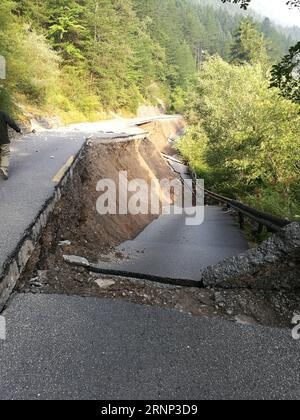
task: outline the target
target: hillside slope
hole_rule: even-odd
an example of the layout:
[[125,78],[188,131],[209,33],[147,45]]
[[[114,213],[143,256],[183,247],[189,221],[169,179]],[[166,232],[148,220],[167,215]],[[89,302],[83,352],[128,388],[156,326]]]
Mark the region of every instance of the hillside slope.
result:
[[[202,60],[202,51],[228,58],[233,35],[242,15],[207,5],[207,1],[177,0],[63,0],[25,0],[19,1],[3,0],[0,5],[0,52],[7,60],[7,80],[0,82],[0,107],[25,116],[33,114],[60,116],[64,122],[99,119],[107,110],[134,113],[140,103],[156,104],[159,98],[172,109],[181,112],[186,88],[195,75],[198,63]],[[269,23],[267,35],[277,47],[270,50],[272,60],[281,57],[290,44],[290,40]]]

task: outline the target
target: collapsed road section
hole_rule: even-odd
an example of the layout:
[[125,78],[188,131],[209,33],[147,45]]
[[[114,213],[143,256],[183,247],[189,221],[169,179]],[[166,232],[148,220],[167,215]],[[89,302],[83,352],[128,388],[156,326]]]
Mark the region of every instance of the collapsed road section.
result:
[[[11,178],[5,183],[1,183],[0,188],[1,217],[0,226],[0,308],[2,309],[14,288],[29,259],[33,254],[39,241],[50,221],[54,211],[61,201],[61,197],[76,173],[75,169],[82,160],[85,149],[86,139],[97,133],[97,138],[117,143],[119,139],[129,142],[133,139],[143,139],[148,135],[144,130],[131,125],[133,121],[121,120],[115,121],[85,124],[63,128],[55,131],[50,130],[34,135],[26,136],[14,143],[11,170]],[[172,128],[172,132],[177,132],[179,126],[182,127],[182,119],[178,117],[164,117],[164,121],[168,122]],[[132,226],[123,227],[123,235],[128,231],[136,232]],[[148,220],[136,222],[138,227],[142,228]],[[157,119],[150,120],[154,123]],[[110,176],[108,171],[106,176]],[[82,197],[78,197],[79,202]],[[120,238],[124,238],[121,233]]]
[[[99,215],[95,209],[98,197],[97,184],[104,177],[117,182],[120,171],[126,171],[129,179],[140,178],[150,183],[153,178],[172,178],[176,176],[160,153],[164,149],[162,140],[156,140],[157,129],[147,126],[150,139],[122,139],[106,140],[94,138],[90,140],[50,217],[49,222],[18,283],[17,290],[22,293],[78,295],[102,298],[123,299],[135,303],[168,307],[195,315],[225,318],[239,323],[254,324],[258,323],[270,326],[288,326],[300,303],[300,295],[298,290],[278,288],[274,291],[266,288],[223,287],[216,282],[195,287],[191,284],[165,284],[159,281],[159,277],[166,278],[172,269],[172,280],[200,280],[203,273],[207,276],[206,266],[211,264],[218,269],[218,261],[226,267],[226,263],[221,262],[226,257],[236,258],[248,248],[246,240],[235,219],[220,207],[212,206],[205,207],[206,219],[200,230],[193,229],[189,234],[177,218],[145,214],[129,215],[115,214]],[[95,267],[108,267],[107,273],[94,271]],[[169,138],[169,131],[164,134],[165,145]],[[124,276],[125,271],[132,273],[132,277]]]

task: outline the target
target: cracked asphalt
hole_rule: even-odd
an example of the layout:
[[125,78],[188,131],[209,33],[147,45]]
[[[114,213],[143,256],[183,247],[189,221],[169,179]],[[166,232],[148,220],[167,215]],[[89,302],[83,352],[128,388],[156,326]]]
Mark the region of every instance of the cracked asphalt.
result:
[[[0,340],[0,400],[55,399],[128,399],[213,400],[300,399],[300,371],[298,362],[300,342],[292,339],[291,330],[241,325],[218,319],[192,316],[156,306],[138,305],[117,300],[54,295],[14,294],[3,313],[7,325],[6,340]],[[98,137],[106,138],[111,125],[105,122],[99,125],[82,125],[28,136],[14,143],[11,177],[7,183],[0,183],[0,213],[6,217],[0,217],[0,268],[5,261],[54,189],[53,177],[71,156],[78,152],[87,137],[96,133]],[[157,221],[152,227],[153,242],[162,240],[161,221]],[[227,228],[231,232],[233,220],[224,219],[222,238],[228,239]],[[232,248],[246,246],[243,238],[239,236],[233,238]],[[191,234],[188,242],[193,248],[198,237]],[[123,122],[119,122],[116,132],[125,134]],[[209,217],[212,229],[217,214],[211,213]],[[141,234],[140,239],[146,248],[149,244]],[[170,218],[170,237],[175,234]],[[173,239],[178,241],[181,234],[179,229]],[[137,133],[138,128],[132,128],[129,133]],[[183,246],[188,236],[182,235]],[[211,253],[206,259],[215,258]]]
[[[25,232],[38,215],[45,203],[53,194],[56,183],[54,177],[71,157],[77,155],[87,138],[94,136],[98,139],[115,139],[145,133],[135,125],[143,121],[138,119],[116,119],[91,123],[76,124],[54,130],[46,130],[37,134],[30,134],[13,141],[11,145],[12,155],[10,170],[10,177],[8,181],[0,181],[0,275],[5,262],[17,247]],[[178,116],[162,116],[149,120],[178,118]]]
[[243,326],[226,321],[189,316],[173,310],[130,304],[123,301],[50,295],[35,295],[28,294],[14,296],[4,314],[7,324],[7,341],[0,341],[0,399],[119,399],[138,400],[142,399],[223,400],[255,400],[300,399],[299,341],[292,340],[291,331],[254,326]]
[[102,263],[97,265],[102,268],[106,268],[123,272],[140,273],[151,276],[159,276],[165,278],[191,280],[200,283],[203,271],[209,266],[248,250],[248,244],[245,236],[232,216],[224,212],[220,207],[207,206],[202,208],[204,216],[204,222],[194,226],[186,226],[186,215],[163,215],[153,222],[139,235],[133,240],[121,244],[117,249],[126,257],[111,263]]

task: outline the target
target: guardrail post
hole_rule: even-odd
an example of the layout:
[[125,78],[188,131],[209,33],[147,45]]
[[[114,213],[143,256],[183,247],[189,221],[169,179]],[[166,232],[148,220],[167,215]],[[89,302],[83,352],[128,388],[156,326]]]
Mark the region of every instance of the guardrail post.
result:
[[244,216],[240,211],[239,214],[239,224],[241,229],[244,229],[245,223]]
[[230,209],[230,205],[227,203],[225,203],[225,205],[224,203],[222,208],[224,212],[227,211],[227,213]]
[[[207,205],[211,199],[223,205],[223,209],[227,208],[227,211],[231,209],[237,214],[239,218],[239,223],[242,230],[245,226],[245,218],[250,219],[253,223],[257,223],[258,225],[257,233],[262,233],[265,228],[270,232],[276,232],[293,222],[289,220],[280,218],[271,214],[252,208],[231,198],[225,197],[219,194],[217,194],[206,189],[204,189],[204,204]],[[197,176],[189,165],[189,172],[192,177],[192,196],[193,206],[197,206]],[[168,158],[166,154],[161,154],[166,158]],[[185,163],[181,161],[175,160],[183,164]],[[183,184],[185,183],[182,177],[181,177]]]
[[256,232],[257,234],[261,234],[263,232],[264,226],[261,224],[259,224]]
[[192,206],[195,207],[197,206],[197,176],[194,172],[192,178]]

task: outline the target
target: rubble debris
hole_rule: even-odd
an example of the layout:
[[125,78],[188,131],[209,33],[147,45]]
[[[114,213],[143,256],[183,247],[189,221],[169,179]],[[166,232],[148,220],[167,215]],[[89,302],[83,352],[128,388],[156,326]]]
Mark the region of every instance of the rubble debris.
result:
[[87,267],[90,267],[90,265],[89,261],[85,258],[79,256],[69,255],[63,255],[63,257],[64,261],[72,265]]
[[65,241],[60,241],[58,244],[58,246],[62,247],[69,246],[71,245],[71,241],[67,240],[63,240]]
[[116,282],[113,280],[112,280],[99,279],[95,280],[95,283],[102,289],[106,289],[115,284]]
[[300,289],[300,222],[292,223],[272,236],[257,247],[237,256],[228,259],[205,270],[202,279],[205,286],[216,286],[229,289],[234,288],[247,288],[265,290],[293,290]]

